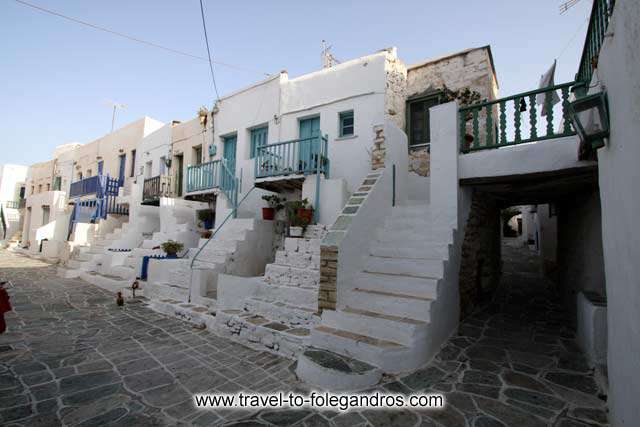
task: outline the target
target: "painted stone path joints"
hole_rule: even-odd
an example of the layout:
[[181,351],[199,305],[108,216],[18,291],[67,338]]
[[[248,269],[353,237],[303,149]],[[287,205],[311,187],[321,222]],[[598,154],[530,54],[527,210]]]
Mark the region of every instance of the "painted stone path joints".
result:
[[[155,313],[141,303],[116,307],[114,295],[76,279],[60,279],[48,264],[0,251],[0,277],[12,280],[14,287],[9,289],[16,312],[7,314],[8,332],[0,336],[0,424],[8,426],[103,425],[251,425],[348,426],[362,425],[385,426],[465,426],[537,425],[586,426],[606,424],[606,408],[592,374],[573,341],[574,335],[551,289],[540,278],[533,257],[505,247],[504,293],[492,306],[466,320],[430,365],[408,375],[391,379],[375,389],[402,393],[444,392],[449,404],[444,411],[370,411],[348,412],[297,410],[277,411],[199,410],[192,407],[191,394],[201,392],[246,392],[306,391],[293,375],[293,362],[268,353],[252,350],[207,331],[198,330],[184,322]],[[535,285],[539,290],[534,296],[530,293]]]

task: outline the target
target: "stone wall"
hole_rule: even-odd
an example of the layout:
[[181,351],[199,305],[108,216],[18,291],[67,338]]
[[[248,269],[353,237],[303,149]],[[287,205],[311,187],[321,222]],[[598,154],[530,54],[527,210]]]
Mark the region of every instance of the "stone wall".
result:
[[320,260],[320,282],[318,296],[318,307],[320,313],[325,309],[336,310],[337,290],[338,246],[321,246]]
[[383,125],[373,126],[374,134],[375,134],[371,156],[371,166],[372,170],[376,170],[385,166],[386,148],[385,144],[384,129]]
[[501,224],[499,207],[495,200],[487,194],[479,191],[474,191],[470,211],[465,230],[464,240],[462,244],[462,251],[459,288],[460,292],[460,311],[462,319],[470,314],[477,306],[490,298],[498,287],[501,271],[500,238],[501,234],[500,229]]
[[405,64],[394,55],[388,55],[385,67],[386,77],[385,100],[385,115],[397,125],[401,129],[405,129],[405,104],[407,96],[407,70]]

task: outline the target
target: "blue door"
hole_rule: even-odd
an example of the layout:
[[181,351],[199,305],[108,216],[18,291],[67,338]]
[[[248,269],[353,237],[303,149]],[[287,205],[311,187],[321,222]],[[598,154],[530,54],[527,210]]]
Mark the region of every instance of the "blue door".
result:
[[98,165],[97,172],[98,175],[102,175],[103,173],[103,169],[104,163],[103,161],[99,161],[97,167]]
[[223,158],[227,161],[227,166],[231,172],[235,175],[236,159],[236,148],[237,136],[233,136],[225,137],[223,147]]
[[267,145],[268,127],[260,127],[262,128],[251,129],[251,145],[250,150],[251,148],[250,158],[254,158],[257,154],[258,147],[262,146]]
[[118,177],[119,181],[119,185],[122,186],[124,184],[125,174],[126,154],[123,154],[119,156],[119,173]]
[[301,172],[310,172],[314,167],[312,160],[314,155],[319,152],[319,145],[318,138],[320,135],[320,117],[315,117],[299,121],[299,136],[300,140],[298,158],[298,170]]

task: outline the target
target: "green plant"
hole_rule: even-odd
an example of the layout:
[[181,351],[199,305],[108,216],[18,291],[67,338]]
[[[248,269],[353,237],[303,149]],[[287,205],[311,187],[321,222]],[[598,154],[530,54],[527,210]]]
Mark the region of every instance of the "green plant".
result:
[[169,240],[161,244],[161,247],[164,252],[168,255],[176,255],[176,254],[184,249],[184,245],[182,243],[171,240]]
[[278,211],[284,208],[284,206],[283,202],[285,202],[285,199],[280,197],[276,195],[262,195],[262,200],[266,201],[269,207],[273,208],[277,211]]
[[197,211],[197,216],[199,220],[203,222],[212,221],[214,220],[214,211],[211,209],[203,209],[205,210],[201,210]]
[[312,206],[306,198],[305,199],[299,200],[290,201],[286,202],[286,207],[288,220],[290,226],[306,228],[311,222],[311,216],[305,215],[301,215],[299,211],[302,210],[313,210]]

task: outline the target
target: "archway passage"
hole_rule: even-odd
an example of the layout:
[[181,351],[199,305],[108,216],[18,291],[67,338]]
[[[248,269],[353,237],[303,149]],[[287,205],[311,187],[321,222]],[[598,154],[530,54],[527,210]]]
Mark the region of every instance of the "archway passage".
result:
[[[596,168],[587,170],[513,177],[501,177],[460,183],[472,194],[470,211],[465,230],[460,273],[461,328],[470,325],[481,328],[481,333],[487,344],[505,349],[514,359],[527,359],[526,368],[535,378],[542,378],[562,387],[575,388],[596,395],[606,395],[606,298],[599,195]],[[513,226],[505,232],[509,223]]]

